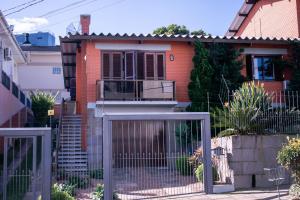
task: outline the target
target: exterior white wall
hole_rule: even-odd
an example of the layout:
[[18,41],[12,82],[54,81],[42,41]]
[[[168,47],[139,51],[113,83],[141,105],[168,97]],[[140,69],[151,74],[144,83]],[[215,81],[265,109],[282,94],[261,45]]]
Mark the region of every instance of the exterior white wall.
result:
[[12,95],[11,91],[7,90],[0,82],[0,121],[0,125],[4,123],[9,119],[15,114],[19,112],[24,106],[16,97]]
[[[31,91],[37,91],[35,90],[42,91],[52,93],[54,96],[58,91],[58,95],[55,103],[60,103],[62,97],[66,99],[69,98],[69,91],[68,93],[64,86],[63,75],[63,70],[61,60],[61,56],[60,52],[52,52],[42,51],[40,52],[26,52],[28,60],[28,64],[23,64],[18,66],[18,70],[19,82],[21,87],[27,94]],[[53,71],[54,66],[56,68],[60,68],[60,74],[54,74]]]

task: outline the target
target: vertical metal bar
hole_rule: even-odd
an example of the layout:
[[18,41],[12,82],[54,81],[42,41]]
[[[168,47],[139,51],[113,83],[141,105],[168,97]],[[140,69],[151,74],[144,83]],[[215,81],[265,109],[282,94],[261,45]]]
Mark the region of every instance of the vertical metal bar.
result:
[[202,121],[202,128],[201,135],[202,135],[201,139],[203,154],[204,160],[203,158],[204,166],[204,172],[203,170],[204,178],[204,189],[205,193],[209,194],[213,193],[213,189],[212,170],[211,151],[211,139],[210,120],[210,116],[208,115],[206,115],[204,119],[204,121]]
[[7,179],[8,181],[7,174],[7,159],[8,147],[7,145],[8,141],[7,137],[4,137],[4,157],[3,172],[3,200],[6,200],[7,198]]
[[44,131],[42,138],[43,158],[42,159],[44,164],[43,168],[43,179],[42,198],[44,200],[50,200],[51,198],[51,130],[47,130],[49,131]]
[[33,199],[36,199],[36,180],[37,182],[36,175],[36,171],[37,155],[37,136],[34,136],[33,139],[33,150],[32,155],[33,153],[32,157],[33,155],[32,164],[32,189]]
[[108,120],[107,116],[104,116],[103,119],[103,147],[104,167],[104,200],[111,200],[112,198],[112,153],[112,146],[111,127],[111,121]]

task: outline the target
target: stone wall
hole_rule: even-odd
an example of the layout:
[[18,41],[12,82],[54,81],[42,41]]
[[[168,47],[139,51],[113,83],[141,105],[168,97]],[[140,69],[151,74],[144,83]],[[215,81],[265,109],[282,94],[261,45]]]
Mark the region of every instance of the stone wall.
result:
[[[265,175],[264,168],[273,168],[279,166],[276,159],[278,151],[280,150],[282,146],[287,140],[285,135],[268,136],[258,135],[246,135],[244,136],[232,136],[228,137],[216,138],[212,140],[212,148],[221,147],[224,149],[224,155],[219,156],[217,160],[218,170],[222,180],[223,181],[234,183],[235,189],[242,189],[256,187],[270,187],[274,185],[268,181],[268,177]],[[286,178],[284,184],[291,184],[291,179],[288,171],[285,175]],[[222,174],[226,174],[226,176],[222,176]]]

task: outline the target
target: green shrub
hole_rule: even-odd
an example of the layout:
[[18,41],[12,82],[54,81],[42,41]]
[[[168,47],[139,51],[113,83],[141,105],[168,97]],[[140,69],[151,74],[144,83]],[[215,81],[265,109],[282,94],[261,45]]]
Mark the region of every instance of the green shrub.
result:
[[291,170],[292,174],[295,179],[295,183],[299,185],[300,185],[300,169],[299,165],[300,161],[300,139],[296,138],[292,139],[289,139],[287,144],[283,146],[281,150],[278,152],[277,159],[279,163],[288,169]]
[[[196,177],[199,182],[203,182],[203,176],[204,166],[205,165],[201,164],[196,168],[195,173],[195,175]],[[212,167],[212,171],[213,181],[217,181],[219,179],[218,174],[218,173],[215,167]]]
[[33,113],[38,126],[44,126],[47,124],[48,118],[48,110],[52,108],[55,102],[55,97],[57,96],[52,96],[51,94],[43,92],[31,92],[32,108]]
[[68,184],[57,184],[57,185],[59,189],[59,190],[67,193],[71,196],[75,196],[75,191],[76,185],[71,185],[67,183]]
[[296,184],[293,184],[289,189],[289,195],[293,197],[292,199],[299,199],[300,195],[300,185]]
[[185,156],[183,156],[176,159],[176,170],[179,171],[181,175],[186,176],[192,175],[193,171],[193,169],[192,165],[189,161],[189,157]]
[[224,130],[220,132],[219,132],[218,136],[221,137],[225,137],[234,135],[238,134],[236,133],[238,132],[233,129],[228,129]]
[[233,99],[228,106],[222,109],[216,108],[213,117],[215,121],[214,127],[224,129],[228,128],[233,129],[236,133],[241,135],[246,134],[264,131],[267,122],[264,118],[264,112],[269,110],[271,106],[272,100],[273,95],[267,93],[264,89],[263,84],[256,84],[253,82],[249,83],[244,83],[241,88],[240,88],[234,92]]
[[84,178],[77,176],[72,176],[68,178],[68,185],[71,185],[75,187],[76,188],[78,188],[83,189],[88,187],[89,183],[89,178],[86,177]]
[[54,184],[51,191],[51,200],[74,200],[76,199],[71,196],[66,192],[65,191],[61,191],[61,189],[58,184]]
[[[104,198],[104,185],[102,184],[97,184],[96,189],[92,194],[92,200],[103,200]],[[117,200],[119,199],[116,193],[114,191],[113,196],[113,200]]]
[[95,169],[97,170],[93,170],[89,171],[90,178],[97,179],[103,179],[103,169]]

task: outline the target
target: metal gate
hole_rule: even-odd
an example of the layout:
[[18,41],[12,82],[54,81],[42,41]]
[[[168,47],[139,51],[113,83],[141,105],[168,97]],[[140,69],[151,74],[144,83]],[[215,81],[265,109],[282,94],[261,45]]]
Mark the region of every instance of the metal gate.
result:
[[103,118],[103,154],[104,176],[104,196],[105,200],[109,200],[113,199],[117,196],[122,199],[130,199],[161,198],[165,196],[169,196],[203,192],[208,193],[212,193],[212,174],[211,151],[210,118],[209,113],[158,113],[152,114],[141,113],[137,114],[106,114]]
[[0,128],[0,154],[1,176],[0,199],[7,200],[35,200],[37,199],[50,200],[51,180],[51,128]]

